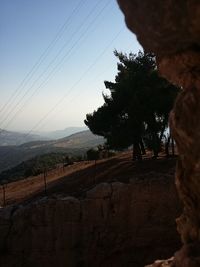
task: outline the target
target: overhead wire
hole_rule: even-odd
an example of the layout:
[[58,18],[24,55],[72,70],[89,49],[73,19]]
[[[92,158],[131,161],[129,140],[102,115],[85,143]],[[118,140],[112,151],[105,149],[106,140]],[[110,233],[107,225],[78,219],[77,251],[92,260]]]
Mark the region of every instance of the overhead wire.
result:
[[109,47],[117,38],[120,34],[122,32],[123,28],[112,38],[112,39],[109,43],[104,49],[95,59],[92,63],[84,72],[81,76],[74,84],[64,96],[48,111],[31,129],[31,130],[26,133],[23,138],[25,138],[29,136],[35,129],[37,129],[40,124],[48,118],[48,117],[57,107],[58,106],[63,102],[70,93],[83,79],[86,75],[102,57],[106,52]]
[[40,56],[39,58],[28,73],[26,74],[24,78],[19,85],[11,95],[9,98],[0,110],[0,113],[4,112],[4,111],[7,107],[9,104],[14,102],[14,99],[16,99],[20,93],[21,89],[23,89],[31,79],[36,72],[37,70],[47,57],[56,44],[62,36],[71,23],[70,21],[74,15],[78,12],[81,7],[85,4],[86,0],[80,0],[67,19],[64,23],[60,28],[50,43]]
[[[94,67],[95,64],[104,56],[108,49],[111,45],[119,36],[123,31],[123,26],[120,31],[116,34],[109,44],[104,49],[102,53],[97,57],[99,58],[96,58],[95,62],[92,63],[93,67]],[[73,96],[74,97],[70,99],[72,100],[66,102],[66,104],[67,104],[74,101],[75,100],[77,100],[79,96],[83,93],[84,93],[86,92],[82,89],[81,91],[76,94],[77,95]],[[91,69],[92,67],[90,66],[83,74],[81,77],[82,77],[80,81],[77,82],[76,87],[78,84],[85,76]],[[104,71],[97,75],[96,76],[93,80],[97,79],[97,77],[102,76],[106,71],[105,69]],[[47,123],[44,123],[38,130],[42,129]],[[131,42],[130,48],[132,47],[132,43]],[[69,95],[65,95],[65,99],[67,96]],[[76,85],[72,86],[75,87],[75,86]],[[73,89],[75,88],[70,88]],[[113,66],[112,67],[113,69]]]
[[[50,79],[52,78],[51,76],[55,74],[53,73],[57,71],[55,70],[62,64],[65,59],[70,53],[78,43],[86,34],[91,26],[91,23],[90,23],[86,30],[83,33],[73,44],[65,55],[57,64],[51,71],[38,87],[36,88],[32,94],[28,99],[28,102],[37,92],[37,91],[47,84]],[[20,103],[29,92],[29,91],[37,81],[37,80],[32,84],[31,88],[28,89],[22,97],[17,103],[11,111],[7,115],[3,120],[1,123],[1,127],[2,129],[2,124],[7,120],[14,110],[18,107]],[[17,115],[21,111],[26,104],[26,102],[21,109],[16,112],[17,114],[14,114],[13,118],[6,124],[3,128],[7,127],[10,123]],[[93,19],[92,23],[94,23],[94,22],[108,5],[110,3],[107,3],[100,11],[97,16]],[[39,77],[38,79],[41,78],[46,71],[44,71]],[[87,17],[89,17],[94,10],[95,9],[93,9]],[[50,63],[48,67],[50,67],[51,64]],[[58,55],[57,53],[57,55],[56,58]],[[53,63],[52,61],[51,63]]]
[[66,94],[62,96],[58,102],[45,114],[25,136],[26,138],[32,132],[49,116],[57,107],[57,106],[61,104],[64,100],[70,93],[83,79],[86,75],[94,66],[100,59],[105,53],[110,46],[115,41],[122,31],[124,27],[125,26],[123,26],[112,39],[109,43],[104,49],[95,59],[92,63],[84,72],[81,76],[70,88]]
[[[95,59],[89,67],[88,67],[77,81],[70,89],[51,109],[36,123],[34,127],[32,127],[30,131],[25,134],[24,133],[23,139],[28,137],[48,116],[57,108],[57,106],[61,104],[68,95],[72,89],[73,90],[76,87],[85,76],[94,66],[102,57],[106,52],[107,50],[118,37],[121,33],[122,32],[124,27],[123,26],[111,40],[108,44],[103,50]],[[10,153],[8,152],[4,154],[1,156],[4,157]]]
[[[27,103],[39,90],[40,89],[45,86],[56,73],[57,72],[59,68],[66,59],[67,57],[77,45],[83,37],[87,34],[89,30],[93,25],[95,21],[102,13],[110,3],[111,2],[107,2],[90,23],[86,29],[80,36],[73,44],[64,56],[53,68],[50,73],[46,76],[45,80],[43,80],[41,84],[37,87],[36,88],[31,95],[23,105],[12,117],[3,128],[7,128],[10,124],[17,116],[23,109]],[[1,126],[0,128],[2,128],[2,124],[6,121],[5,119],[1,122]],[[89,13],[88,16],[90,15]],[[8,118],[7,116],[6,119]],[[95,28],[94,29],[95,31]],[[74,53],[73,54],[74,56]]]

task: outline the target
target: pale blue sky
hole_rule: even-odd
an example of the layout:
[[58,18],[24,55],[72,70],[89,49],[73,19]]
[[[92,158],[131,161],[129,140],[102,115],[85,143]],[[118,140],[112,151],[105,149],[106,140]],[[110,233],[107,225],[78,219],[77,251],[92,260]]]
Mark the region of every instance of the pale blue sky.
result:
[[[86,114],[99,107],[103,103],[102,92],[104,88],[104,80],[114,80],[116,72],[116,60],[112,51],[116,49],[127,53],[131,51],[136,53],[141,49],[134,35],[126,28],[123,16],[115,0],[70,0],[0,0],[0,86],[1,90],[0,105],[0,128],[5,128],[11,130],[35,131],[63,129],[70,126],[82,126]],[[21,83],[36,63],[40,62],[25,82],[21,87]],[[52,42],[66,21],[65,27],[61,30],[56,42]],[[8,101],[15,91],[16,94]]]

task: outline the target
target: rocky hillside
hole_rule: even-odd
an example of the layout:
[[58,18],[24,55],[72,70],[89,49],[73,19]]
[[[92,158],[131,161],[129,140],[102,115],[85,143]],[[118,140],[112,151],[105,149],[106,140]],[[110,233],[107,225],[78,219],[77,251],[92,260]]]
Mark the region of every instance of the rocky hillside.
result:
[[94,135],[88,130],[86,131],[80,132],[61,139],[48,141],[34,141],[23,144],[19,146],[0,146],[0,172],[15,166],[23,161],[33,158],[35,156],[48,153],[56,152],[65,153],[69,153],[69,155],[81,155],[85,153],[88,149],[104,143],[104,138]]
[[[66,177],[59,183],[53,185],[48,192],[48,196],[42,198],[41,194],[27,202],[5,208],[0,211],[0,258],[1,266],[8,267],[14,266],[39,267],[61,267],[65,266],[72,267],[135,267],[140,267],[151,262],[158,257],[169,257],[173,251],[177,249],[180,244],[176,231],[175,219],[179,212],[179,205],[173,181],[172,165],[165,161],[156,161],[157,167],[153,171],[152,167],[154,161],[144,161],[135,171],[129,172],[127,161],[118,160],[118,164],[113,167],[115,171],[110,168],[110,176],[99,177],[100,183],[94,185],[94,181],[90,179],[90,184],[80,183],[81,179],[80,173],[73,179],[78,181],[70,191],[70,180]],[[127,175],[120,176],[120,168],[127,169]],[[78,193],[73,193],[76,187]]]

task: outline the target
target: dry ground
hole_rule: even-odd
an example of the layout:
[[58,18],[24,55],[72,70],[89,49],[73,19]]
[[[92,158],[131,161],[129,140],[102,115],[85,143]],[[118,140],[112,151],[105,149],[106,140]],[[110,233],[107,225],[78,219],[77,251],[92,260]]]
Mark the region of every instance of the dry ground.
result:
[[[55,170],[48,173],[47,178],[47,195],[58,194],[80,195],[90,188],[101,182],[107,182],[116,181],[127,182],[132,178],[142,178],[144,176],[151,176],[155,172],[160,174],[165,173],[174,174],[175,159],[167,159],[163,156],[156,160],[150,158],[150,154],[146,156],[142,162],[133,162],[131,159],[131,152],[124,152],[126,153],[121,153],[114,157],[102,160],[98,160],[96,166],[94,161],[88,162],[87,161],[76,163],[70,166],[64,167],[64,171],[61,165]],[[30,201],[34,198],[45,195],[44,188],[44,178],[42,174],[38,176],[30,177],[26,179],[8,184],[5,189],[6,205]],[[3,204],[3,190],[0,191],[0,204]]]

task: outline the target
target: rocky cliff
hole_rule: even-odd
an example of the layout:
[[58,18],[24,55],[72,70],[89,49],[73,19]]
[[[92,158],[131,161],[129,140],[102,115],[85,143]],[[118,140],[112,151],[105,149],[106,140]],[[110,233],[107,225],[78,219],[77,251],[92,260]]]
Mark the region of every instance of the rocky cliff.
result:
[[[174,259],[167,262],[163,262],[163,266],[184,267],[200,267],[200,152],[200,88],[200,2],[197,0],[166,0],[162,1],[154,0],[118,0],[119,4],[125,15],[127,26],[136,34],[139,41],[146,51],[150,51],[156,54],[160,74],[173,83],[180,86],[182,90],[176,101],[170,117],[171,132],[176,142],[179,154],[176,175],[176,184],[179,195],[184,207],[182,214],[177,220],[178,229],[184,246],[175,255]],[[162,266],[162,262],[154,265],[157,266]]]
[[63,266],[72,267],[123,267],[135,266],[139,267],[150,262],[157,257],[169,257],[171,253],[180,246],[176,232],[175,219],[179,212],[179,205],[171,174],[161,175],[152,172],[151,174],[132,180],[126,183],[117,182],[107,183],[102,183],[85,192],[78,198],[67,196],[60,196],[56,195],[38,199],[31,203],[25,205],[8,207],[0,211],[0,266],[9,267],[65,267]]

